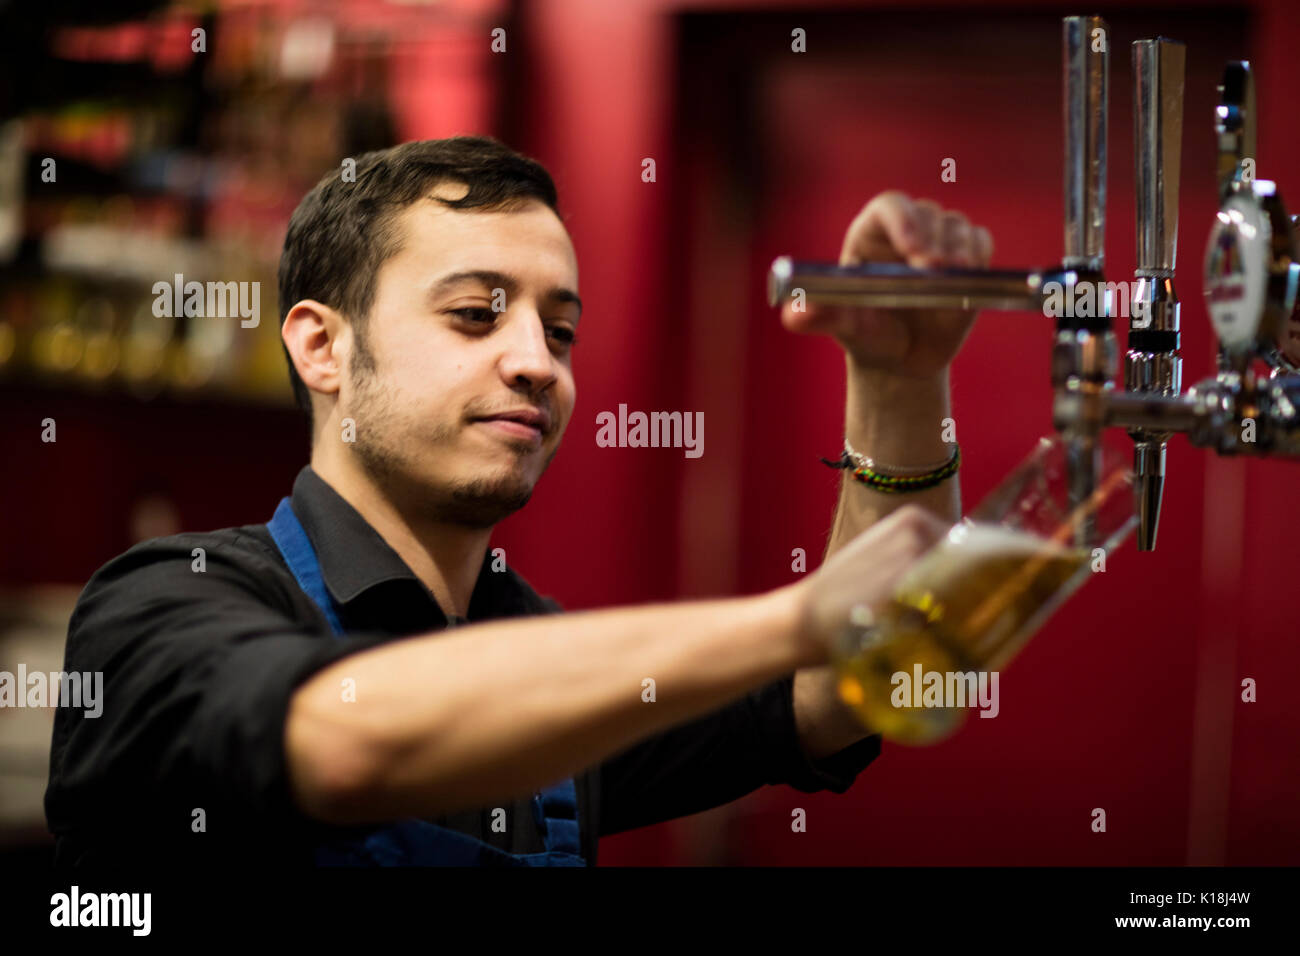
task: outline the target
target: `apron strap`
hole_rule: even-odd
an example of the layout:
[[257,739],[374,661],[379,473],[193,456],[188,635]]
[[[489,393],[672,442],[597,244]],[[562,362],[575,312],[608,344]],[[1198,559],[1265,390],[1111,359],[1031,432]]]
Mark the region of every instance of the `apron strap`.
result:
[[[338,606],[329,592],[322,577],[318,558],[309,538],[292,508],[289,497],[284,497],[267,527],[299,586],[324,614],[337,638],[345,637]],[[546,853],[571,854],[581,862],[581,851],[575,782],[571,778],[543,789],[531,799],[535,820],[543,839]],[[485,846],[481,841],[419,821],[407,821],[374,832],[371,847],[374,856],[374,846],[392,847],[398,858],[410,860],[411,856],[400,841],[394,842],[397,834],[413,834],[422,838],[416,841],[431,851],[436,846],[440,855],[449,834]]]
[[315,552],[307,535],[291,506],[290,499],[286,497],[280,501],[273,518],[267,525],[269,531],[299,586],[324,614],[334,634],[339,637],[344,636],[337,605],[326,587]]
[[542,834],[545,848],[549,852],[564,852],[581,856],[580,834],[577,816],[577,802],[575,782],[570,778],[554,786],[543,788],[532,800],[535,820]]

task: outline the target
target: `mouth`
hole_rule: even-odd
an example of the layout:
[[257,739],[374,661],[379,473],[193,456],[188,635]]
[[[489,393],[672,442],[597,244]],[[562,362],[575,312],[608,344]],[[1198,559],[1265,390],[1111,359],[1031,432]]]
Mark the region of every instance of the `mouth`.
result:
[[483,419],[475,423],[486,426],[503,435],[526,439],[540,445],[542,438],[542,433],[540,429],[511,420],[503,419]]
[[549,428],[549,417],[545,412],[533,409],[510,411],[474,420],[476,424],[480,424],[488,427],[500,435],[525,439],[539,445]]

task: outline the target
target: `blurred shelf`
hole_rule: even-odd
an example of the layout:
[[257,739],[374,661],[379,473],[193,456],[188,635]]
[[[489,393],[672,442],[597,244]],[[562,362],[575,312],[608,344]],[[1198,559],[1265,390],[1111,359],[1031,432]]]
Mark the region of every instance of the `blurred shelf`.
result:
[[[170,0],[115,0],[107,4],[100,0],[62,0],[58,3],[41,5],[41,14],[47,27],[66,25],[94,25],[105,26],[137,19],[171,5]],[[14,6],[27,7],[26,3]]]
[[153,392],[136,390],[121,382],[108,382],[101,384],[55,381],[35,375],[6,375],[0,370],[0,403],[6,404],[29,400],[53,399],[101,404],[107,402],[123,409],[207,407],[215,408],[272,410],[299,414],[288,385],[287,370],[283,395],[214,387],[206,387],[190,390],[174,387],[165,387]]

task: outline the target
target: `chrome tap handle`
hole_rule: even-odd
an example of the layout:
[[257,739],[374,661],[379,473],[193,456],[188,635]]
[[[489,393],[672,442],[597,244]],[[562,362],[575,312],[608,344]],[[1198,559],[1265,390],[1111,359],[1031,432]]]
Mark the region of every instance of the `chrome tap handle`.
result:
[[1135,169],[1137,208],[1137,275],[1162,277],[1172,275],[1176,264],[1179,188],[1184,88],[1185,49],[1183,43],[1161,38],[1133,42]]
[[808,302],[882,308],[1008,309],[1043,312],[1045,302],[1054,296],[1071,299],[1077,284],[1093,277],[1055,267],[1031,270],[952,269],[918,269],[899,264],[870,263],[848,266],[802,261],[783,256],[774,260],[768,274],[768,302],[774,306],[795,295]]
[[1104,245],[1106,186],[1109,31],[1105,19],[1093,16],[1075,16],[1063,18],[1063,114],[1065,133],[1064,181],[1065,185],[1064,266],[1099,272],[1104,268]]
[[[1162,38],[1136,41],[1132,46],[1137,248],[1136,289],[1125,360],[1125,389],[1131,393],[1176,396],[1181,391],[1180,306],[1173,281],[1176,263],[1185,52],[1183,44]],[[1158,533],[1166,471],[1166,451],[1171,432],[1162,428],[1138,427],[1128,429],[1134,444],[1135,495],[1139,521],[1137,533],[1139,551],[1154,551]]]
[[[1062,22],[1064,159],[1064,267],[1101,275],[1104,268],[1108,97],[1109,29],[1101,17],[1065,17]],[[1056,392],[1081,390],[1092,395],[1110,387],[1115,346],[1108,305],[1102,305],[1101,316],[1082,321],[1068,314],[1058,317],[1053,345],[1051,381]],[[1067,467],[1071,501],[1083,502],[1092,494],[1100,474],[1099,433],[1077,428],[1066,435]],[[1091,528],[1081,527],[1076,540],[1081,545],[1092,538]]]

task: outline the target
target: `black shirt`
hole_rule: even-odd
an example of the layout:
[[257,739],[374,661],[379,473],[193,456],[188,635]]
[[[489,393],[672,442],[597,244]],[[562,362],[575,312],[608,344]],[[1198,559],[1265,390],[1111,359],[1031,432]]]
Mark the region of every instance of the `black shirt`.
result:
[[[294,689],[331,662],[385,642],[448,627],[448,619],[430,592],[364,518],[308,466],[295,481],[291,503],[318,555],[324,581],[338,604],[347,638],[336,638],[322,612],[298,586],[264,524],[167,537],[138,544],[97,571],[80,596],[69,625],[64,671],[103,671],[103,708],[99,718],[86,718],[80,708],[56,709],[45,810],[56,841],[55,864],[207,863],[311,864],[312,847],[340,830],[301,814],[290,797],[282,734]],[[844,792],[880,749],[880,737],[868,737],[820,763],[808,760],[799,744],[792,713],[792,674],[712,713],[644,739],[575,777],[583,857],[594,866],[598,837],[713,808],[768,784],[788,784],[803,792]],[[540,596],[511,568],[495,571],[489,549],[472,593],[466,622],[564,611],[558,603]],[[525,797],[506,804],[506,832],[493,832],[490,807],[429,819],[517,855],[545,850]]]

